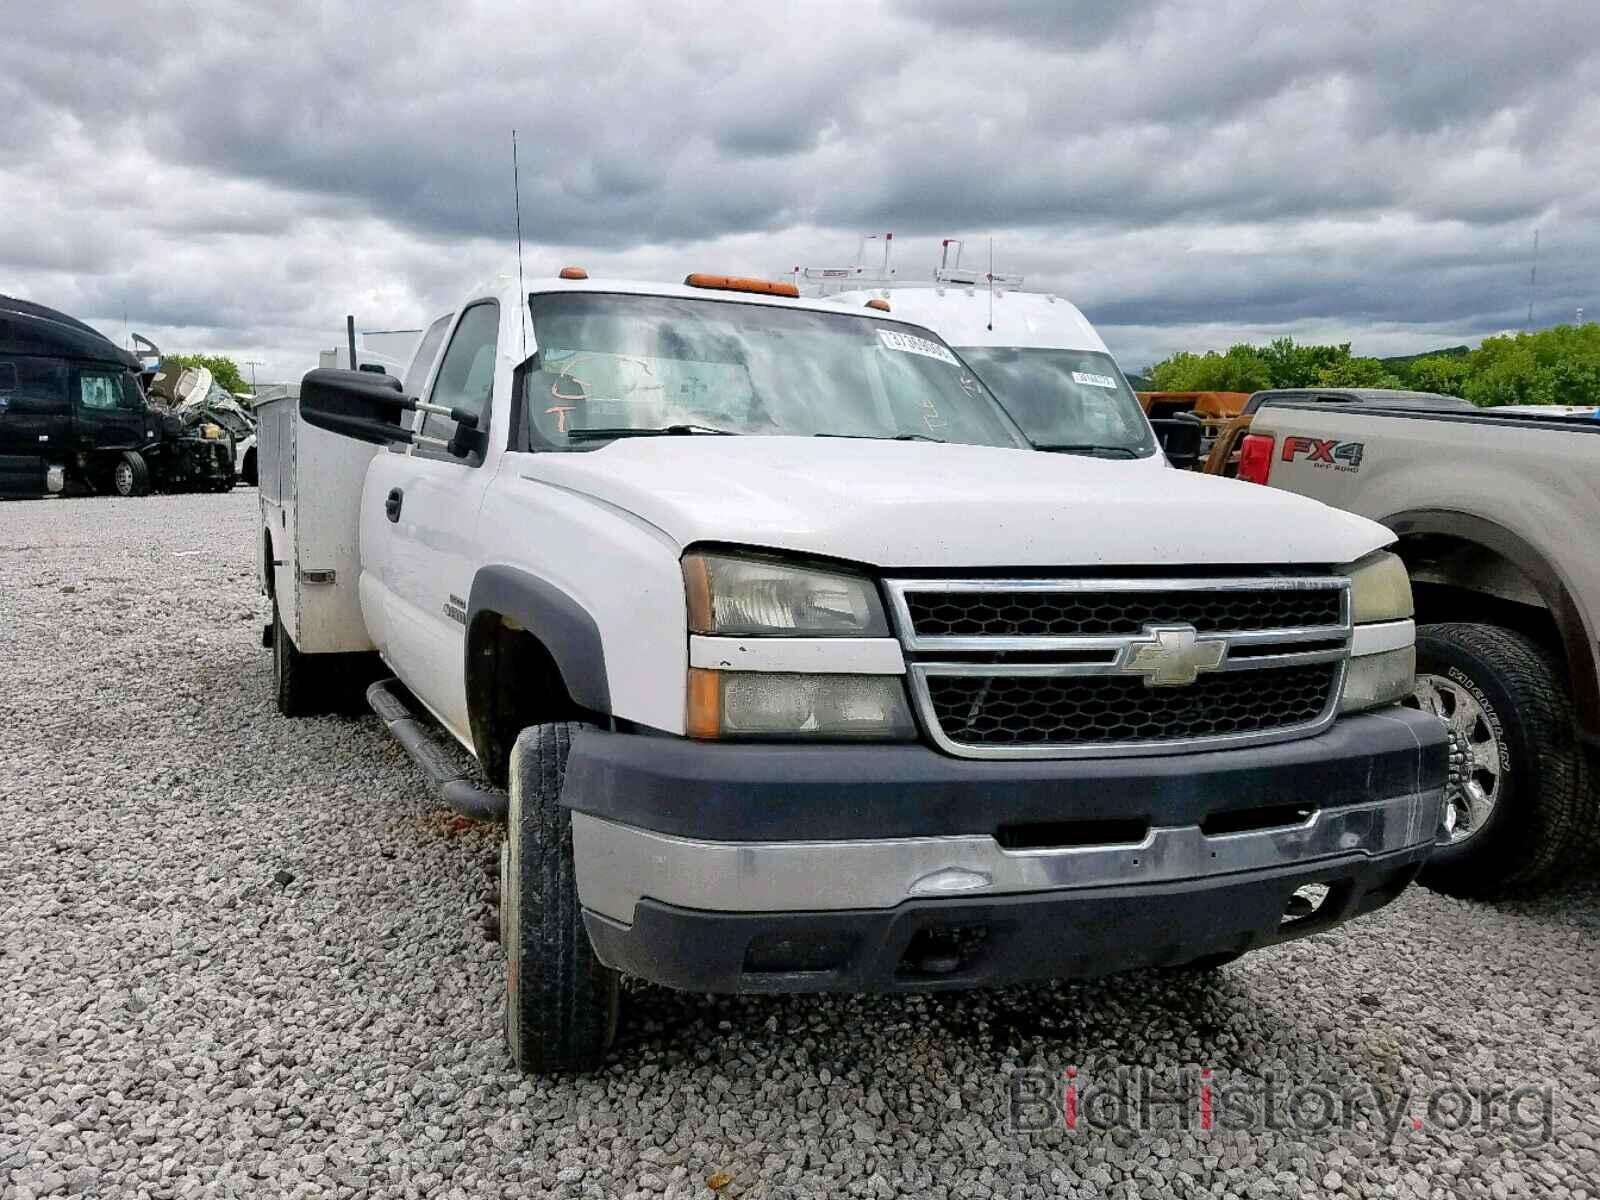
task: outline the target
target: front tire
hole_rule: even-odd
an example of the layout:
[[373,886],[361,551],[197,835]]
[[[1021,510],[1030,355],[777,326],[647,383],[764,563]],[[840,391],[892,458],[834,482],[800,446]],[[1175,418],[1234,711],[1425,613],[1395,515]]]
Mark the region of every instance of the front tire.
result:
[[501,858],[501,941],[506,957],[506,995],[504,1029],[509,1052],[518,1069],[532,1073],[588,1070],[598,1066],[616,1035],[620,999],[619,975],[598,962],[583,923],[573,856],[570,810],[561,807],[560,797],[574,724],[552,723],[529,727],[520,734],[511,752],[508,823]]
[[111,482],[113,491],[120,497],[142,496],[148,493],[150,485],[148,466],[143,456],[137,451],[130,450],[122,453],[112,468]]
[[1561,667],[1542,647],[1517,631],[1484,624],[1448,623],[1421,626],[1416,637],[1418,686],[1412,705],[1442,717],[1451,731],[1451,767],[1447,795],[1455,823],[1449,844],[1440,846],[1418,878],[1425,886],[1457,897],[1491,898],[1546,881],[1572,862],[1593,832],[1593,803],[1571,700]]

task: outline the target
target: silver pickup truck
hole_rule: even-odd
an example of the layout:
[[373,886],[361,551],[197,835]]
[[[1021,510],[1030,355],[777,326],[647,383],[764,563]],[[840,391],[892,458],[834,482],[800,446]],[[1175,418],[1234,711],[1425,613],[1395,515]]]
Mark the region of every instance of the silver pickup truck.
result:
[[1451,832],[1420,878],[1437,889],[1461,896],[1502,895],[1552,877],[1592,851],[1600,821],[1600,421],[1591,416],[1478,409],[1455,397],[1359,389],[1256,392],[1242,415],[1213,448],[1206,470],[1299,493],[1381,522],[1393,530],[1415,585],[1418,686],[1414,704],[1443,718],[1451,728]]

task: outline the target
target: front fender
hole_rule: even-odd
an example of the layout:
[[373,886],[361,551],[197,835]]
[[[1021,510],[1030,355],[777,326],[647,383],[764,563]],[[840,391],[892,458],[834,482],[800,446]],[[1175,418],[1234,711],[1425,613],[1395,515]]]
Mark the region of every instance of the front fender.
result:
[[[570,697],[578,706],[593,713],[610,715],[611,699],[602,637],[594,618],[565,591],[521,569],[501,564],[481,568],[474,577],[468,601],[467,629],[473,629],[481,612],[490,612],[515,621],[537,639],[552,656]],[[463,664],[464,678],[470,678],[470,661]],[[471,639],[466,640],[465,653],[471,654]]]

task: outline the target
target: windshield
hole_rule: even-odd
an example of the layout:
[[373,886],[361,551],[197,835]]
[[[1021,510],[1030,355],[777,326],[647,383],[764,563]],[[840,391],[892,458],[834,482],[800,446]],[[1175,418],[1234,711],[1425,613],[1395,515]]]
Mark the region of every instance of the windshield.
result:
[[1083,448],[1083,452],[1110,451],[1145,456],[1154,453],[1157,444],[1137,399],[1108,353],[1057,349],[969,347],[960,351],[1032,442],[1039,447]]
[[925,329],[857,316],[727,301],[601,293],[549,293],[530,298],[538,350],[525,374],[524,396],[530,442],[535,448],[586,449],[611,438],[656,433],[719,433],[932,440],[1007,447],[1023,446],[995,399],[950,350]]

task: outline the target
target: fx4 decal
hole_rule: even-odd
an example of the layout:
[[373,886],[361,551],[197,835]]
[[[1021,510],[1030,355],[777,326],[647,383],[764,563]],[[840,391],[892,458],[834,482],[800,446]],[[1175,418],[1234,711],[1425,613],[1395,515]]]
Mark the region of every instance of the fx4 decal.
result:
[[1298,459],[1322,469],[1331,469],[1348,472],[1359,471],[1364,452],[1364,442],[1339,442],[1335,439],[1324,440],[1300,436],[1292,436],[1284,438],[1282,461],[1292,462]]

